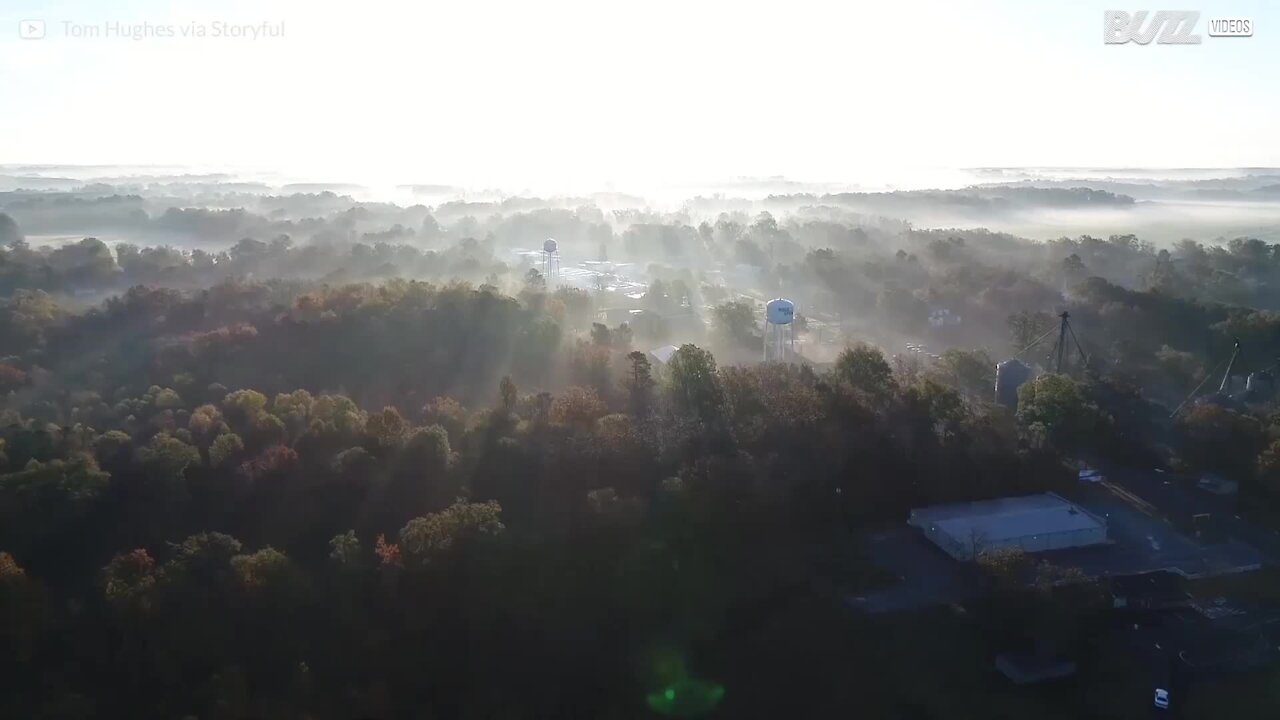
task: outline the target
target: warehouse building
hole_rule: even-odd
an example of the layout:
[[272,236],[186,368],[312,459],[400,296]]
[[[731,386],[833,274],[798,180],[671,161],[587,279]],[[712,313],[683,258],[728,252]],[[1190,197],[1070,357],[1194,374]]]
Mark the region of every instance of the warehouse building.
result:
[[1107,543],[1106,521],[1053,493],[1038,494],[962,504],[933,506],[911,510],[908,524],[920,529],[926,537],[954,558],[961,560],[971,560],[982,553],[1002,548],[1020,548],[1027,553]]

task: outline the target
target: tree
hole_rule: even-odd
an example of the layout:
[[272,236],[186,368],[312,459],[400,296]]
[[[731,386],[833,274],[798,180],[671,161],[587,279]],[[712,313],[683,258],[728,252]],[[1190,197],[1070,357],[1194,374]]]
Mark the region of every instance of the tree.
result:
[[171,389],[163,388],[156,393],[153,401],[156,407],[160,409],[173,409],[183,407],[183,402],[178,393]]
[[24,238],[16,222],[8,215],[4,213],[0,213],[0,246],[7,247],[14,244],[23,242]]
[[1273,502],[1280,501],[1280,438],[1273,441],[1260,455],[1258,461],[1258,473],[1262,484],[1262,488],[1271,498]]
[[422,410],[423,422],[428,425],[437,425],[443,427],[447,432],[450,439],[455,442],[460,442],[467,420],[467,410],[453,398],[447,397],[436,397],[427,403]]
[[921,417],[929,423],[929,429],[933,431],[942,439],[950,439],[958,433],[967,416],[965,404],[959,394],[954,390],[926,378],[908,389],[904,394],[907,405],[918,410]]
[[268,546],[253,553],[233,556],[230,563],[234,576],[240,587],[252,594],[261,595],[272,593],[288,595],[299,590],[303,581],[301,574],[285,554]]
[[290,434],[295,436],[303,431],[309,425],[312,409],[315,400],[309,391],[299,389],[293,392],[277,394],[272,404],[271,413],[283,421]]
[[94,439],[93,450],[96,458],[101,466],[111,469],[115,467],[123,467],[128,463],[132,445],[132,439],[128,434],[118,430],[111,430]]
[[153,595],[156,583],[155,561],[145,549],[138,548],[128,553],[115,555],[103,570],[103,588],[106,599],[113,607],[123,611],[148,611],[154,603]]
[[1062,260],[1061,267],[1066,277],[1071,280],[1077,280],[1085,276],[1088,270],[1078,254],[1073,253]]
[[838,380],[868,395],[879,402],[885,402],[898,388],[892,370],[880,350],[864,343],[859,343],[843,350],[837,357],[832,375]]
[[1179,351],[1165,344],[1155,353],[1156,362],[1163,369],[1173,382],[1174,386],[1185,391],[1194,387],[1204,375],[1204,366],[1197,356],[1191,353]]
[[651,364],[646,354],[639,351],[633,351],[626,355],[631,367],[623,384],[627,390],[631,414],[639,418],[647,416],[652,405],[652,389],[655,383],[652,377]]
[[366,428],[367,414],[363,411],[349,398],[343,395],[326,395],[315,398],[311,408],[312,428],[320,432],[339,435],[344,438],[353,439]]
[[591,340],[593,345],[597,347],[606,348],[611,347],[612,343],[611,331],[607,326],[601,323],[593,323],[591,330]]
[[160,567],[159,582],[177,593],[179,599],[185,593],[196,591],[203,593],[229,588],[232,580],[230,560],[241,552],[242,544],[233,537],[220,532],[206,532],[189,536],[180,543],[171,545],[172,554],[169,560]]
[[18,368],[6,363],[0,363],[0,396],[15,391],[26,385],[28,377],[25,372]]
[[358,567],[363,563],[362,546],[354,530],[348,530],[347,532],[334,536],[329,543],[331,550],[329,555],[330,559],[343,569],[353,569]]
[[240,457],[246,447],[239,435],[227,432],[216,437],[208,449],[210,465],[215,468],[219,468],[235,461]]
[[506,529],[501,520],[501,508],[495,500],[482,503],[458,503],[443,511],[410,520],[400,532],[400,550],[407,565],[425,566],[461,542],[479,537],[499,535]]
[[298,463],[298,453],[290,447],[276,444],[266,448],[252,459],[241,464],[239,468],[239,473],[248,480],[253,482],[272,477],[278,477],[284,475]]
[[397,409],[391,405],[383,408],[381,413],[369,416],[366,425],[366,431],[372,443],[371,449],[376,448],[385,449],[399,446],[407,430],[407,425]]
[[499,385],[499,406],[504,412],[509,414],[514,411],[518,397],[518,391],[516,386],[509,375],[503,377]]
[[228,394],[223,401],[223,406],[229,415],[244,426],[252,424],[260,414],[264,412],[267,404],[267,397],[259,392],[249,389],[242,389]]
[[714,331],[726,347],[748,350],[754,350],[760,347],[761,338],[757,333],[755,313],[751,305],[744,302],[735,301],[720,304],[714,308],[712,317]]
[[383,500],[386,510],[385,517],[387,522],[399,522],[429,509],[446,507],[465,491],[460,485],[461,479],[453,476],[449,473],[454,456],[450,446],[448,433],[439,424],[415,429],[407,434],[402,450],[392,459],[390,485]]
[[1262,428],[1255,418],[1228,408],[1207,402],[1190,406],[1180,414],[1177,427],[1183,459],[1198,471],[1217,473],[1242,481],[1253,479],[1255,463],[1263,451],[1265,439]]
[[85,515],[108,486],[109,475],[99,470],[96,460],[88,453],[79,453],[66,460],[53,459],[43,463],[32,458],[21,471],[0,475],[0,537],[17,551],[53,535],[67,531]]
[[[40,646],[38,642],[51,620],[52,612],[43,587],[30,577],[9,552],[0,552],[0,656],[4,658],[11,674],[29,664]],[[9,689],[14,686],[8,680]]]
[[203,440],[216,436],[221,433],[226,432],[227,427],[220,412],[217,407],[211,404],[206,404],[198,407],[193,411],[188,422],[188,428],[194,437]]
[[720,383],[715,360],[710,352],[691,344],[684,344],[673,353],[667,365],[673,404],[678,410],[708,423],[719,421],[723,417],[724,405],[724,393]]
[[1042,436],[1061,452],[1074,452],[1094,446],[1112,420],[1094,404],[1086,399],[1076,382],[1066,375],[1046,374],[1020,386],[1017,416],[1020,424],[1035,437]]
[[958,390],[973,399],[989,400],[993,396],[995,380],[995,364],[985,350],[966,350],[952,347],[941,354],[931,373],[940,381]]
[[139,457],[144,469],[153,480],[167,484],[182,479],[187,468],[200,464],[201,458],[197,449],[177,438],[166,433],[160,433],[153,437],[150,443],[139,450]]
[[404,445],[403,456],[411,466],[435,474],[443,473],[448,469],[452,455],[448,433],[441,425],[430,425],[414,429],[407,435]]
[[1006,589],[1020,587],[1025,584],[1027,579],[1026,575],[1033,565],[1022,549],[1015,547],[1004,547],[987,550],[982,550],[979,543],[979,550],[976,561],[980,569],[990,577],[997,585]]
[[1009,316],[1006,323],[1010,333],[1012,347],[1017,351],[1023,350],[1054,327],[1054,318],[1044,311],[1032,312],[1023,310]]
[[551,419],[555,422],[576,427],[584,430],[590,428],[596,419],[607,413],[607,407],[599,398],[594,389],[578,387],[570,387],[554,399],[551,409]]

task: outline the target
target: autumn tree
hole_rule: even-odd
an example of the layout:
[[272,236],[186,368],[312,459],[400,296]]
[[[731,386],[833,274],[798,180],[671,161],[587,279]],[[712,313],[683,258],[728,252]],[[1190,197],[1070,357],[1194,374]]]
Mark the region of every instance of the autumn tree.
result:
[[589,429],[597,418],[601,417],[607,412],[607,408],[592,388],[571,387],[559,394],[553,401],[550,414],[553,421],[558,423],[572,426],[581,429]]
[[154,594],[156,582],[156,563],[146,550],[140,548],[129,552],[116,555],[103,570],[103,591],[108,602],[118,610],[125,612],[144,612],[150,609],[154,603]]
[[217,436],[211,444],[208,451],[210,465],[215,468],[223,467],[238,460],[246,448],[239,435],[228,432]]
[[501,508],[495,500],[482,503],[458,503],[440,512],[413,519],[400,531],[400,548],[407,565],[426,566],[458,544],[478,537],[499,535],[506,529],[501,520]]

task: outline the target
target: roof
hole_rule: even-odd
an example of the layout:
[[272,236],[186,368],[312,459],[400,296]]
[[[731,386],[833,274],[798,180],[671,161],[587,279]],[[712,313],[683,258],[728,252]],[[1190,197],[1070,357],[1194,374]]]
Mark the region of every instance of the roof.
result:
[[676,345],[667,345],[651,350],[648,353],[663,364],[668,363],[671,357],[678,349]]
[[977,536],[988,542],[995,542],[1039,534],[1069,532],[1105,528],[1105,522],[1055,494],[1047,493],[962,504],[934,506],[912,510],[910,524],[927,527],[937,527],[952,538],[965,539]]

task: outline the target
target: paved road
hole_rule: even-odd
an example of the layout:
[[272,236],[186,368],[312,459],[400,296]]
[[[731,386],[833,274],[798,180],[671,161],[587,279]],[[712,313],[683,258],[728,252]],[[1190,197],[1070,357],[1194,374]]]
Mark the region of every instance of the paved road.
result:
[[1109,469],[1104,472],[1112,482],[1120,485],[1157,508],[1159,512],[1176,522],[1186,522],[1193,514],[1210,513],[1212,517],[1210,525],[1218,534],[1237,542],[1249,545],[1261,552],[1266,563],[1280,566],[1280,533],[1254,525],[1238,516],[1235,497],[1214,495],[1196,487],[1192,479],[1165,473]]
[[1110,545],[1064,550],[1046,554],[1046,558],[1056,563],[1080,568],[1089,574],[1098,576],[1141,573],[1167,569],[1193,577],[1241,572],[1256,569],[1265,562],[1265,555],[1250,545],[1234,539],[1206,544],[1187,536],[1160,517],[1148,514],[1100,485],[1086,485],[1071,494],[1074,501],[1106,520]]

